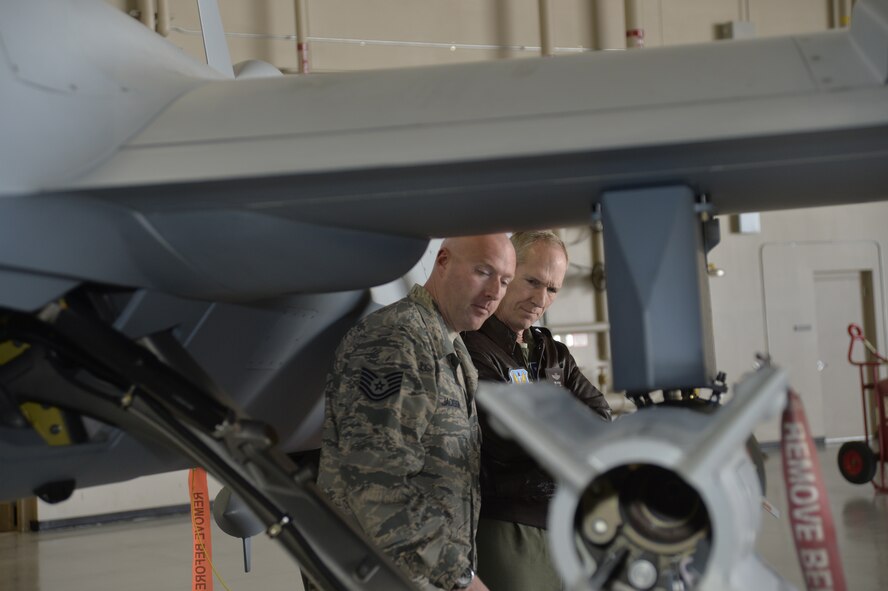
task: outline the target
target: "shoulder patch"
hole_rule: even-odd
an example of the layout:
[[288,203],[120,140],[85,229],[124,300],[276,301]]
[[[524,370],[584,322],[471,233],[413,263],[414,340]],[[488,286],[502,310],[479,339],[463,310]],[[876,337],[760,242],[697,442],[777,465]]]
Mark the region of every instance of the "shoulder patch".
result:
[[563,370],[559,367],[554,367],[545,369],[546,379],[556,385],[561,386],[563,377]]
[[390,373],[384,376],[377,375],[375,372],[366,368],[362,368],[359,384],[359,388],[362,393],[372,400],[379,401],[400,391],[404,371]]

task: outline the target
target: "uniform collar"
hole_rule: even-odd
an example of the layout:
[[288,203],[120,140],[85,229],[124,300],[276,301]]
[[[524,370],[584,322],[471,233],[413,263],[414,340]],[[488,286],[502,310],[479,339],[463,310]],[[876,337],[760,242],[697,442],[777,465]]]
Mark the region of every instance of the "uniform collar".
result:
[[459,337],[459,334],[447,325],[441,312],[431,295],[422,285],[414,284],[407,297],[412,301],[419,305],[426,313],[426,315],[437,319],[440,332],[440,338],[442,350],[442,357],[455,353],[454,340]]

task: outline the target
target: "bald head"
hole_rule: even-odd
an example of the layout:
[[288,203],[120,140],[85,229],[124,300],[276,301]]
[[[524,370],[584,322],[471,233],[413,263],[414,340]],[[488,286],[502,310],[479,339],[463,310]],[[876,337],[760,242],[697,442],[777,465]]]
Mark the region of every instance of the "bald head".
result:
[[514,274],[516,258],[514,248],[505,233],[445,239],[437,255],[434,268],[425,286],[437,304],[448,326],[455,331],[477,330],[495,310]]

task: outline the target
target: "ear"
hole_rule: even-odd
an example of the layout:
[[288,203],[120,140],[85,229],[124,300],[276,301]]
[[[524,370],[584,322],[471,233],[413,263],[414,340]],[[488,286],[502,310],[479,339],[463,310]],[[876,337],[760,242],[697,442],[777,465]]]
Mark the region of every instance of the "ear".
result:
[[446,268],[449,263],[451,256],[450,250],[445,247],[441,247],[437,253],[435,262],[436,266],[441,266],[442,270]]

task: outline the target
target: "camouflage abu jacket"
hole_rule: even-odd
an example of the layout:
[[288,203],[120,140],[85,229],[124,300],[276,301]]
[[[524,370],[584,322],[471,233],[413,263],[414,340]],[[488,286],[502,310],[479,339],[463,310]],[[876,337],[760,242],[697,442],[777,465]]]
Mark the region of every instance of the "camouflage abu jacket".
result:
[[[475,563],[474,539],[480,504],[480,428],[473,398],[478,378],[459,335],[449,330],[427,291],[416,284],[407,297],[364,318],[343,338],[326,385],[326,405],[318,484],[338,508],[352,518],[372,540],[424,589],[452,589],[458,576]],[[468,392],[461,386],[456,369],[461,365]]]

